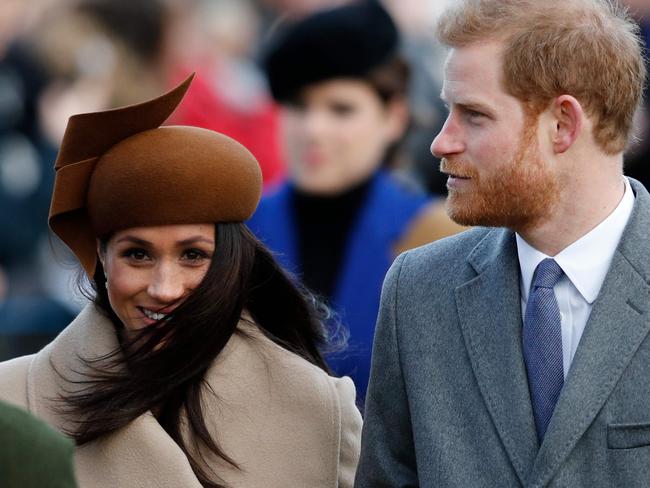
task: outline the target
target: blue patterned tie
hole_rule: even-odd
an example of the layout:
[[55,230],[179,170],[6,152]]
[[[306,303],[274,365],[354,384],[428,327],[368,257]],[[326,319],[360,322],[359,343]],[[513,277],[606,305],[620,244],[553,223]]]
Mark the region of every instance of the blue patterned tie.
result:
[[523,349],[538,439],[542,442],[564,382],[561,325],[561,316],[553,288],[563,275],[563,271],[553,259],[546,258],[538,265],[534,282],[529,297],[525,314],[523,332]]

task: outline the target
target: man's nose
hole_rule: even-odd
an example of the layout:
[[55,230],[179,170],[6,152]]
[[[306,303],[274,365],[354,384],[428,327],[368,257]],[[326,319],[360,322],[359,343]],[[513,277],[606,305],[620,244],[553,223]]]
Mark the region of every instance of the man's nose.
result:
[[460,128],[449,118],[448,118],[443,127],[433,141],[430,148],[431,152],[436,158],[441,159],[454,154],[458,154],[464,151],[464,144],[462,140]]

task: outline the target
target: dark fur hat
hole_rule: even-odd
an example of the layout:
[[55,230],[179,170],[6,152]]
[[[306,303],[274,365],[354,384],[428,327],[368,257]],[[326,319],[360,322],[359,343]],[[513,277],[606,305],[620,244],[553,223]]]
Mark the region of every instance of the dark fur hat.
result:
[[391,59],[396,52],[398,44],[398,31],[388,12],[381,6],[378,0],[365,0],[358,3],[321,11],[297,22],[279,29],[270,41],[269,47],[263,57],[263,66],[268,77],[273,97],[280,102],[286,102],[294,98],[305,85],[333,78],[344,77],[361,78]]

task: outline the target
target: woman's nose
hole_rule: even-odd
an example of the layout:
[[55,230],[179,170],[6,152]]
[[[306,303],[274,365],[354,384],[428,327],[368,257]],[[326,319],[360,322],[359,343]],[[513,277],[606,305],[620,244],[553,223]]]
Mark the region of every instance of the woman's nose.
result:
[[148,287],[148,294],[157,301],[166,304],[171,303],[181,298],[185,291],[180,273],[175,272],[172,266],[161,264],[155,269]]
[[305,111],[302,123],[303,123],[302,129],[309,140],[317,140],[325,134],[331,122],[328,118],[326,113],[322,110],[311,108],[305,109]]

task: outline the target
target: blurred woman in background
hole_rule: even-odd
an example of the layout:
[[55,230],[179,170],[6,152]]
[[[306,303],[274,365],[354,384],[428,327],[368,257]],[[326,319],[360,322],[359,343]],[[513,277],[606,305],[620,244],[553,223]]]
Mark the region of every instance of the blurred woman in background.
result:
[[93,284],[92,303],[51,343],[37,354],[0,363],[0,398],[26,408],[77,441],[76,470],[80,487],[221,487],[351,486],[358,456],[361,419],[350,378],[332,378],[318,348],[328,341],[318,305],[287,278],[268,252],[241,223],[252,215],[263,187],[256,159],[235,140],[209,130],[182,126],[160,127],[180,102],[189,85],[189,79],[173,91],[148,102],[119,109],[73,116],[69,121],[56,164],[56,177],[49,226],[73,250]]
[[349,346],[345,353],[328,357],[329,363],[337,373],[352,376],[361,399],[365,394],[369,373],[371,349],[383,278],[394,258],[400,251],[431,241],[459,230],[447,217],[441,200],[434,200],[395,178],[388,169],[398,154],[398,145],[409,123],[407,100],[409,67],[397,52],[398,32],[390,16],[377,1],[371,0],[319,12],[277,31],[264,58],[264,65],[273,95],[282,106],[284,135],[289,181],[265,197],[248,225],[276,254],[280,262],[309,288],[329,300],[350,332]]

